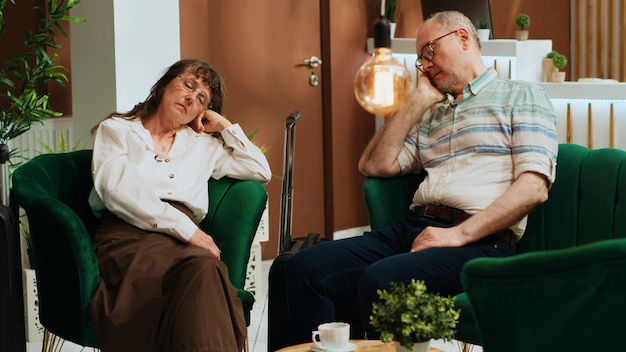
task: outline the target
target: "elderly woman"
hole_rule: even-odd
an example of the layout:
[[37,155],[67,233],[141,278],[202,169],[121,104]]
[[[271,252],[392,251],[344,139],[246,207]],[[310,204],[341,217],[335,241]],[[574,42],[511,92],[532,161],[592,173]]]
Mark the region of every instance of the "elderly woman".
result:
[[220,259],[220,250],[210,235],[197,226],[208,212],[208,179],[226,176],[266,183],[271,179],[270,167],[262,152],[247,137],[238,124],[233,124],[220,114],[224,95],[222,78],[210,65],[200,60],[182,60],[172,65],[152,88],[147,99],[128,112],[111,114],[92,129],[95,136],[92,170],[94,187],[89,200],[92,210],[102,219],[94,240],[102,281],[88,308],[102,351],[241,351],[246,337],[246,327],[241,304],[229,279],[226,266]]

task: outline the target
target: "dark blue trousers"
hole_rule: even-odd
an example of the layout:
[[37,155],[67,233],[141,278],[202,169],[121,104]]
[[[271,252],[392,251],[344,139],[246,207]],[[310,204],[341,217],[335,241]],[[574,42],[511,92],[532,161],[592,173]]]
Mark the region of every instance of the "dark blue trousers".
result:
[[325,242],[303,250],[293,255],[286,264],[286,275],[291,343],[296,344],[311,341],[311,333],[321,323],[332,321],[344,321],[352,323],[352,338],[364,338],[364,331],[369,339],[378,338],[377,334],[369,324],[372,303],[378,299],[377,289],[388,289],[391,281],[407,283],[412,279],[423,280],[430,292],[436,292],[445,296],[453,296],[464,291],[460,282],[460,273],[463,266],[468,260],[479,257],[503,257],[515,254],[514,247],[494,234],[460,248],[435,248],[413,253],[409,252],[414,239],[426,226],[449,227],[453,224],[409,214],[404,220],[394,225],[351,238]]

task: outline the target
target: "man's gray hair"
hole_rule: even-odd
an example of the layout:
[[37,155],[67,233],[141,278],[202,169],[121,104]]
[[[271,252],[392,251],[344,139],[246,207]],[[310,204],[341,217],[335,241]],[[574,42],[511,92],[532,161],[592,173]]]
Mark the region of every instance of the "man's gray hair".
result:
[[458,11],[443,11],[434,14],[429,17],[429,20],[432,20],[438,24],[440,28],[444,29],[448,31],[456,29],[459,27],[465,28],[475,40],[480,50],[481,48],[481,44],[475,27],[471,20],[464,14]]

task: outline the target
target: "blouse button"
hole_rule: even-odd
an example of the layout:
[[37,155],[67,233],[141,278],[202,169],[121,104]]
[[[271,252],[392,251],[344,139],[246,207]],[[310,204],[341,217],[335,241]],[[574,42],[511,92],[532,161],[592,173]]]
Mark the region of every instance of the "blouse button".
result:
[[174,174],[169,174],[169,178],[172,179],[174,178]]

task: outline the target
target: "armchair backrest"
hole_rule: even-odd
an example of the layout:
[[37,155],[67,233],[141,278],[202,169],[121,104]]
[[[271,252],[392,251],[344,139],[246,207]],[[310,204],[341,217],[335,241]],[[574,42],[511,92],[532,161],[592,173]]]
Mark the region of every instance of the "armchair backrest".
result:
[[548,200],[530,213],[527,229],[517,248],[518,253],[540,250],[566,248],[607,239],[626,237],[626,175],[626,151],[608,148],[592,150],[576,144],[560,144],[559,149],[556,180],[550,191]]
[[91,211],[87,202],[89,194],[93,186],[91,174],[91,150],[82,150],[69,153],[49,154],[37,156],[16,170],[13,180],[17,182],[16,196],[19,197],[19,205],[29,207],[34,203],[40,202],[42,197],[49,197],[64,204],[77,214],[89,233],[93,235],[98,224],[98,220]]

